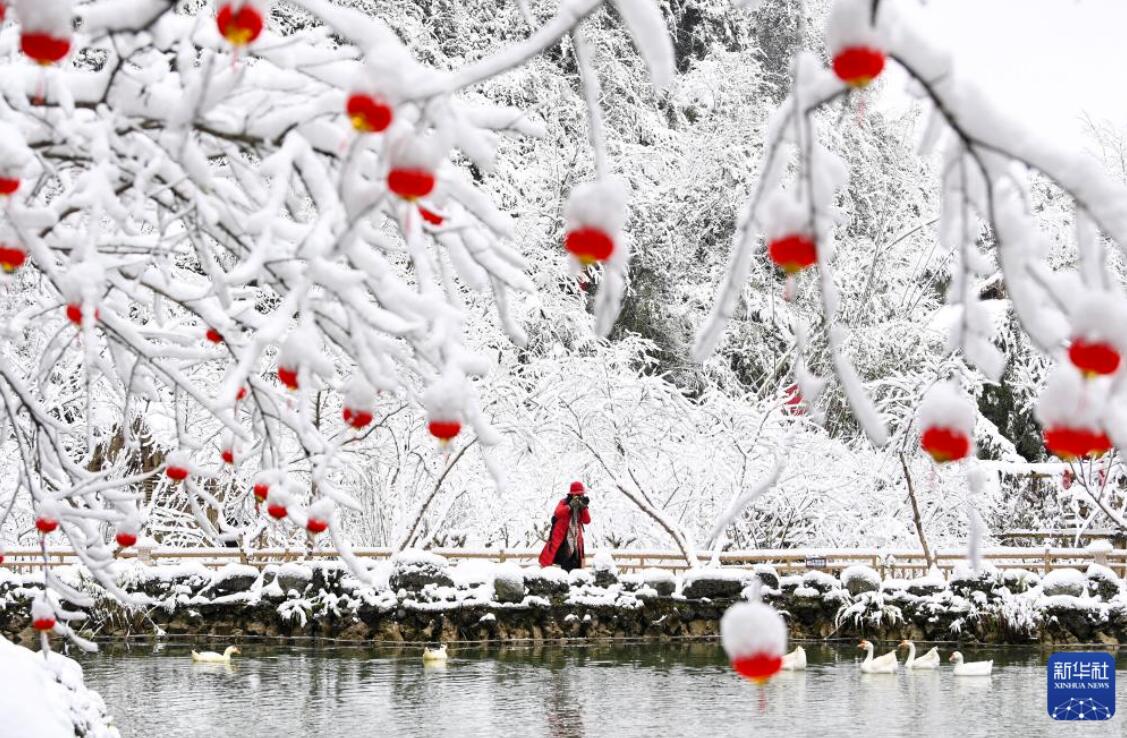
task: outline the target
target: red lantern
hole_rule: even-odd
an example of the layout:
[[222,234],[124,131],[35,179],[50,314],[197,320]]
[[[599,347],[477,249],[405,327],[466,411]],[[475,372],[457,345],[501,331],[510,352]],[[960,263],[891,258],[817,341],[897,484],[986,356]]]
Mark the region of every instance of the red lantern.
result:
[[938,427],[929,427],[921,434],[921,446],[938,464],[963,459],[969,454],[971,446],[970,440],[967,435],[960,431],[952,428]]
[[[21,179],[3,176],[0,176],[0,196],[9,196],[13,194],[19,189]],[[0,22],[2,22],[2,17],[0,17]],[[0,9],[4,6],[0,5]]]
[[766,653],[757,653],[749,656],[733,659],[730,664],[738,674],[758,684],[766,683],[769,679],[780,671],[782,666],[782,656]]
[[115,538],[116,542],[123,548],[127,548],[132,546],[137,543],[138,538],[136,534],[124,531],[117,531]]
[[22,52],[36,63],[45,66],[53,64],[63,59],[69,53],[71,45],[70,39],[41,32],[25,32],[21,34],[20,43]]
[[413,201],[427,196],[433,191],[436,181],[434,174],[424,169],[408,168],[394,168],[389,171],[387,178],[388,189],[394,194],[406,200]]
[[833,69],[836,75],[847,84],[856,88],[862,88],[868,85],[881,74],[885,65],[885,54],[880,50],[868,47],[858,46],[844,49],[833,58]]
[[444,216],[434,212],[424,207],[420,206],[419,209],[420,214],[424,221],[434,226],[441,226],[445,220]]
[[462,426],[460,421],[454,420],[431,420],[428,424],[428,432],[442,443],[447,443],[459,434]]
[[[81,304],[75,303],[71,303],[66,306],[65,314],[68,320],[77,326],[82,326],[83,322],[83,309]],[[94,321],[100,320],[100,310],[96,308],[94,311]]]
[[249,3],[244,4],[237,12],[233,8],[231,3],[222,6],[217,13],[216,19],[219,32],[231,45],[238,47],[245,46],[255,41],[263,31],[264,21],[260,12]]
[[58,529],[59,521],[56,519],[44,516],[36,517],[35,526],[40,533],[44,535],[48,534]]
[[171,465],[167,467],[166,472],[167,477],[172,480],[177,482],[182,481],[188,477],[189,471],[186,467],[175,465]]
[[17,270],[25,263],[27,256],[26,251],[17,246],[0,245],[0,267],[6,273],[10,274]]
[[277,376],[280,382],[290,390],[297,390],[299,385],[298,374],[298,370],[294,368],[279,366],[277,370]]
[[247,387],[243,386],[240,386],[236,394],[236,402],[241,401],[247,397],[248,391]]
[[581,227],[568,232],[565,237],[564,245],[566,250],[585,266],[598,262],[606,261],[613,253],[615,245],[614,240],[607,233],[600,229],[591,227]]
[[253,494],[256,504],[260,504],[266,500],[270,489],[269,485],[265,483],[256,483],[253,487]]
[[224,463],[232,466],[235,462],[235,458],[234,449],[230,447],[222,448],[221,454],[221,458]]
[[273,518],[279,520],[283,519],[288,515],[287,507],[281,503],[276,502],[268,504],[267,509],[267,513]]
[[306,528],[310,533],[316,535],[322,533],[328,529],[328,522],[324,520],[312,517],[307,520]]
[[1110,439],[1106,433],[1091,430],[1083,428],[1073,428],[1065,426],[1048,427],[1044,432],[1044,443],[1049,452],[1066,461],[1071,461],[1087,456],[1099,457],[1108,452],[1112,446]]
[[817,253],[815,241],[804,235],[793,234],[772,240],[768,244],[768,256],[775,265],[787,274],[793,274],[801,271],[817,263]]
[[57,621],[54,617],[41,617],[33,620],[32,625],[34,629],[40,632],[47,632],[54,629]]
[[223,342],[223,337],[217,329],[213,328],[208,328],[205,335],[206,339],[210,342],[217,344]]
[[356,429],[362,429],[373,421],[373,413],[365,410],[354,410],[346,406],[342,411],[342,416],[345,423]]
[[357,92],[350,95],[346,102],[346,111],[354,129],[361,133],[382,132],[390,126],[393,116],[393,109],[382,100],[369,94]]
[[1074,339],[1069,348],[1068,355],[1071,363],[1087,377],[1114,374],[1118,368],[1121,360],[1119,352],[1109,343],[1101,341],[1088,342],[1083,339]]

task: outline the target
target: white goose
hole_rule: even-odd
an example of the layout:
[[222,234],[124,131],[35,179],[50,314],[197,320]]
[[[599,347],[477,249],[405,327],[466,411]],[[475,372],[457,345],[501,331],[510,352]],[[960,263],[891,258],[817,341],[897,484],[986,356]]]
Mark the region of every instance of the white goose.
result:
[[445,643],[433,649],[428,646],[424,648],[422,659],[424,663],[429,663],[446,662],[448,657]]
[[200,663],[225,664],[230,664],[232,654],[239,654],[240,652],[238,648],[234,646],[228,646],[222,654],[209,651],[201,652],[191,651],[191,657],[193,662]]
[[909,652],[908,657],[904,664],[907,669],[937,669],[941,662],[941,657],[936,646],[932,648],[919,658],[916,658],[916,650],[913,642],[905,640],[900,643],[901,648],[907,647]]
[[873,657],[874,648],[872,643],[867,640],[862,640],[858,647],[865,650],[867,653],[866,657],[861,664],[861,671],[865,673],[897,673],[899,666],[896,651],[893,651],[876,658]]
[[950,660],[954,665],[953,672],[955,676],[991,676],[993,660],[974,662],[965,662],[963,655],[957,651],[950,656]]
[[805,670],[807,663],[804,647],[798,646],[790,653],[784,655],[781,669],[786,670],[794,671],[797,670]]

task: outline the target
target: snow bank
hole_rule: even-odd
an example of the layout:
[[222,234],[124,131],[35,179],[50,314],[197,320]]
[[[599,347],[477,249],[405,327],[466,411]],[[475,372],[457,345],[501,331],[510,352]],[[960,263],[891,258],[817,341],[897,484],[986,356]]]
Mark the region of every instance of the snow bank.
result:
[[75,661],[51,651],[48,659],[21,646],[15,645],[0,636],[0,733],[20,738],[73,738],[78,735],[87,738],[120,738],[119,732],[112,727],[102,697],[84,686],[82,669]]
[[1087,591],[1087,578],[1080,571],[1070,568],[1060,568],[1051,571],[1042,578],[1041,583],[1042,593],[1047,597],[1064,596],[1079,597]]

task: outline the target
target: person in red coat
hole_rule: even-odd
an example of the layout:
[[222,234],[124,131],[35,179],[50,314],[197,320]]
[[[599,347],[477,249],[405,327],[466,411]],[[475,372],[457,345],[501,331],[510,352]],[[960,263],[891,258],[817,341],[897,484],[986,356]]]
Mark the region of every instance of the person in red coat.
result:
[[568,495],[557,504],[552,520],[551,528],[548,540],[539,557],[539,563],[543,568],[555,564],[567,571],[584,567],[583,526],[591,522],[591,517],[588,509],[589,499],[581,482],[576,481],[571,484]]

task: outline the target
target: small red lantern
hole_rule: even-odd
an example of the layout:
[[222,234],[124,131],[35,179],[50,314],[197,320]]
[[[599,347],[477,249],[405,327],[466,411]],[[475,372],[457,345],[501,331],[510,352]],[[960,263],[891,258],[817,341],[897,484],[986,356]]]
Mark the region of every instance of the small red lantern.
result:
[[394,168],[389,171],[387,178],[388,189],[394,194],[406,200],[413,201],[427,196],[433,191],[436,181],[434,174],[424,169],[406,168]]
[[71,40],[67,37],[57,36],[47,33],[26,31],[21,34],[20,41],[21,50],[28,57],[42,66],[47,66],[55,63],[66,57],[71,47]]
[[284,519],[288,513],[287,506],[279,502],[269,503],[267,507],[267,513],[273,518],[279,520]]
[[53,630],[55,627],[57,622],[54,617],[41,617],[33,620],[32,625],[34,629],[40,632],[47,632]]
[[253,485],[253,494],[256,504],[260,504],[266,500],[269,494],[270,486],[266,483],[259,482]]
[[459,434],[462,426],[461,422],[457,420],[431,420],[428,424],[428,432],[434,437],[444,444],[449,442]]
[[782,664],[782,656],[766,653],[758,653],[749,656],[734,659],[730,662],[734,670],[742,676],[757,683],[764,683],[781,670]]
[[374,417],[372,412],[366,410],[344,407],[342,411],[342,416],[345,423],[356,429],[361,429],[371,423]]
[[225,464],[232,465],[235,463],[235,455],[233,447],[226,447],[221,450],[221,459]]
[[187,467],[171,464],[166,469],[166,474],[169,479],[177,482],[182,481],[189,476],[189,471]]
[[260,11],[249,3],[245,3],[236,11],[230,2],[220,8],[216,17],[217,26],[220,33],[231,45],[238,47],[245,46],[255,41],[262,32],[264,25],[264,20]]
[[966,434],[956,429],[943,427],[928,427],[921,435],[921,447],[938,463],[944,463],[963,459],[969,454],[971,446],[970,440]]
[[[66,306],[65,314],[68,320],[77,326],[81,327],[83,323],[83,308],[81,304],[75,303],[71,303]],[[100,310],[96,308],[94,311],[94,321],[100,320]]]
[[1117,349],[1109,343],[1104,341],[1096,341],[1090,342],[1080,338],[1072,340],[1068,353],[1071,363],[1088,378],[1113,374],[1119,368],[1121,357]]
[[222,334],[216,329],[212,327],[207,329],[205,336],[209,342],[218,344],[224,340]]
[[834,73],[847,84],[856,88],[864,88],[880,75],[885,65],[885,54],[878,49],[862,46],[847,47],[834,56],[832,63]]
[[1055,426],[1046,429],[1043,436],[1045,445],[1048,451],[1063,460],[1070,461],[1088,456],[1097,457],[1107,453],[1113,447],[1110,439],[1106,433],[1083,428],[1076,428],[1064,426]]
[[59,521],[55,518],[44,516],[38,516],[35,521],[35,526],[41,534],[46,535],[56,530],[59,525]]
[[346,111],[354,129],[361,133],[382,132],[390,126],[393,116],[393,109],[380,98],[361,92],[351,93],[346,102]]
[[0,268],[6,273],[10,274],[17,270],[25,263],[27,256],[26,251],[18,246],[4,245],[0,244]]
[[236,402],[241,401],[247,397],[248,393],[248,389],[244,386],[240,386],[236,394]]
[[[15,193],[20,188],[20,179],[6,176],[0,176],[0,196],[9,196]],[[2,17],[0,17],[0,22],[2,22]]]
[[280,382],[290,390],[297,390],[299,386],[298,369],[283,366],[279,366],[277,370],[277,376]]
[[419,211],[421,216],[424,221],[436,227],[440,226],[444,223],[445,217],[422,206],[419,206]]
[[565,250],[574,256],[582,265],[587,266],[597,262],[603,262],[610,258],[614,250],[615,244],[613,238],[601,229],[590,227],[581,227],[570,231],[566,234],[564,244]]
[[328,529],[329,525],[327,521],[317,518],[309,517],[307,521],[306,528],[311,534],[316,535],[322,533]]
[[116,542],[123,548],[127,548],[135,545],[138,539],[137,535],[133,533],[125,531],[117,531],[115,538]]
[[815,242],[807,236],[798,234],[793,234],[772,240],[767,244],[768,256],[775,265],[787,274],[795,274],[817,263],[817,252]]

